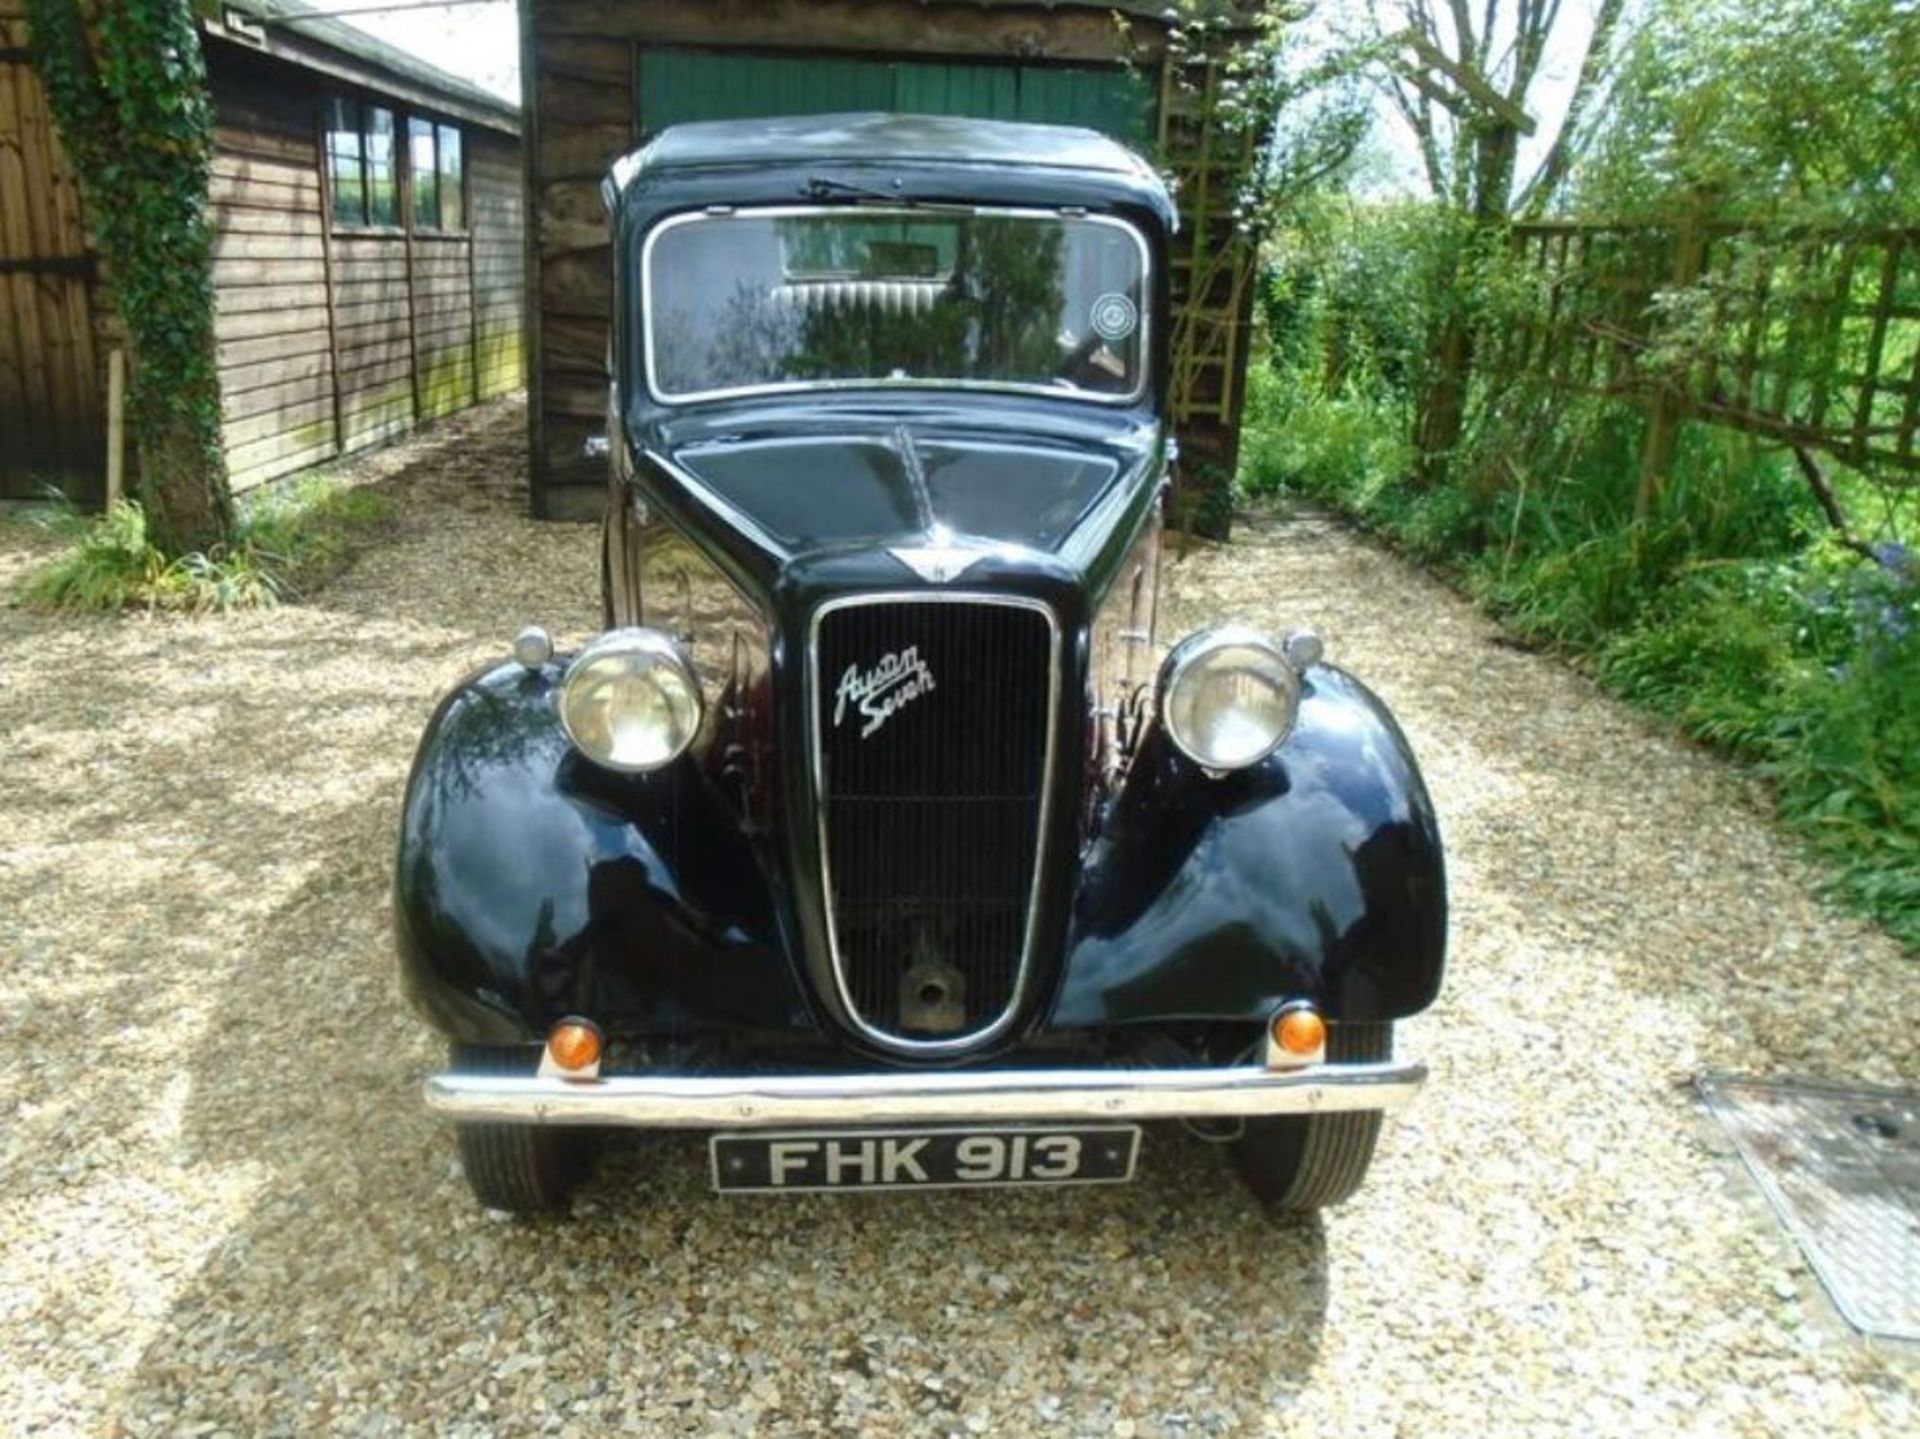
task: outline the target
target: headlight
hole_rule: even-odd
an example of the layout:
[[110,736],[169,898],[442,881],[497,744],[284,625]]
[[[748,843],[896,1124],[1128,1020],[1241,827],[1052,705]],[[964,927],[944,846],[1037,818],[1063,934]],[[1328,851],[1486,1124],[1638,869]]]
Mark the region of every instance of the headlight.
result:
[[1197,632],[1179,644],[1167,660],[1161,688],[1161,718],[1177,748],[1206,769],[1224,771],[1246,768],[1262,760],[1283,742],[1293,726],[1299,702],[1299,677],[1275,643],[1253,631],[1233,626]]
[[695,738],[702,716],[702,699],[695,674],[669,638],[656,631],[632,628],[609,631],[587,645],[568,667],[560,687],[558,709],[563,728],[575,747],[595,763],[627,773],[655,770],[679,756]]

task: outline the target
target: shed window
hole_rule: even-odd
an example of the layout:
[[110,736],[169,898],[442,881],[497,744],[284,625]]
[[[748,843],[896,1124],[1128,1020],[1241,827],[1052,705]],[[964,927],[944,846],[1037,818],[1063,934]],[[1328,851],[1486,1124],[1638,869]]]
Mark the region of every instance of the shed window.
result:
[[344,97],[334,97],[329,102],[326,135],[329,177],[334,222],[343,225],[363,225],[367,223],[367,193],[363,162],[363,139],[360,127],[358,101]]
[[409,169],[412,191],[411,196],[414,229],[432,230],[438,228],[438,195],[435,153],[434,127],[431,121],[413,117],[408,121],[409,143]]
[[336,96],[329,101],[326,130],[326,147],[334,224],[351,227],[371,226],[392,227],[399,223],[394,115],[392,109],[363,103],[355,98]]
[[397,227],[400,223],[395,125],[394,113],[388,108],[370,106],[366,111],[364,139],[369,221],[376,226]]
[[457,232],[464,227],[463,157],[461,132],[456,126],[442,125],[437,128],[440,229]]
[[415,229],[453,233],[464,229],[464,168],[462,134],[458,127],[415,117],[409,119],[409,168],[413,193],[412,214]]

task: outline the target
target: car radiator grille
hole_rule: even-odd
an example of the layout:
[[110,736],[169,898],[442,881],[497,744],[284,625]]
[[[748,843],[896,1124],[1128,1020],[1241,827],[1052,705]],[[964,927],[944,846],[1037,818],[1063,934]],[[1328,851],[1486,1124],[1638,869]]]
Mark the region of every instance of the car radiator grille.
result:
[[826,892],[839,979],[859,1022],[886,1039],[925,1046],[963,1041],[1000,1021],[1019,997],[1052,736],[1056,643],[1052,617],[1040,607],[962,597],[862,601],[827,608],[819,617],[814,638],[815,734]]

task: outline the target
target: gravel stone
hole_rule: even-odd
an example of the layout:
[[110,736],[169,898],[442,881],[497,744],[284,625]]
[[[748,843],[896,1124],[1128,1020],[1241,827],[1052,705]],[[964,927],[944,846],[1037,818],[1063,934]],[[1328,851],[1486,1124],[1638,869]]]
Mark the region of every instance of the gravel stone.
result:
[[[475,1209],[416,1087],[441,1054],[397,998],[389,946],[391,841],[411,750],[437,698],[464,669],[499,656],[529,619],[575,642],[598,622],[594,531],[525,519],[523,408],[511,401],[461,416],[346,471],[390,486],[397,508],[380,539],[304,603],[235,618],[52,619],[0,609],[0,1316],[0,1424],[26,1435],[1025,1433],[1124,1435],[1915,1434],[1920,1362],[1846,1332],[1685,1087],[1704,1068],[1908,1084],[1920,1081],[1920,970],[1881,933],[1812,899],[1817,877],[1770,823],[1755,785],[1619,707],[1562,664],[1500,645],[1489,622],[1428,577],[1315,516],[1248,519],[1234,545],[1177,548],[1164,577],[1172,633],[1207,619],[1306,625],[1394,706],[1422,758],[1449,838],[1455,911],[1451,973],[1441,1002],[1400,1038],[1435,1071],[1428,1093],[1388,1127],[1371,1182],[1355,1202],[1312,1222],[1272,1223],[1240,1191],[1221,1152],[1176,1130],[1150,1132],[1137,1185],[1067,1192],[722,1200],[709,1193],[701,1143],[636,1137],[616,1144],[569,1224],[507,1222]],[[44,538],[0,520],[0,585],[46,551]]]

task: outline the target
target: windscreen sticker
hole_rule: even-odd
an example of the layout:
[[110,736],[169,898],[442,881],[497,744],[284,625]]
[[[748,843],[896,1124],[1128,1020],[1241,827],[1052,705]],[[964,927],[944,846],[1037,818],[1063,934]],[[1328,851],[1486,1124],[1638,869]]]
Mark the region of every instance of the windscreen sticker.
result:
[[1130,337],[1138,326],[1138,309],[1130,297],[1120,292],[1109,292],[1096,299],[1091,310],[1091,323],[1096,333],[1108,342],[1118,342]]

